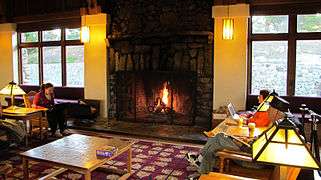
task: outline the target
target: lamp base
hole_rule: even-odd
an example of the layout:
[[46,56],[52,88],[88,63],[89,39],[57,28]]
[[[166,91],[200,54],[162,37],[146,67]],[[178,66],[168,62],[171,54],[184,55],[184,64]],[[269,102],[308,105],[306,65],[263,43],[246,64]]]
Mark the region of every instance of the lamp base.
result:
[[273,175],[272,179],[275,180],[281,180],[296,179],[296,178],[299,173],[301,169],[296,167],[286,166],[279,166],[277,167],[276,167],[273,173]]

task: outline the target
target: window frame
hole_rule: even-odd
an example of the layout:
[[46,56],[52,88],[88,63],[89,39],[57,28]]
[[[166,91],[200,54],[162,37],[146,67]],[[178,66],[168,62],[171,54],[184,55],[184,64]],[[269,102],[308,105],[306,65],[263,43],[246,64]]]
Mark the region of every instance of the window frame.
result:
[[[42,84],[43,82],[44,77],[43,72],[43,47],[58,46],[62,47],[61,48],[61,77],[62,82],[61,86],[57,86],[57,87],[72,88],[84,88],[84,86],[79,87],[67,86],[67,75],[66,66],[67,68],[66,59],[66,46],[85,45],[79,40],[66,40],[66,29],[69,29],[80,28],[80,26],[64,26],[62,27],[53,27],[44,29],[30,30],[31,29],[26,30],[22,30],[17,32],[18,57],[18,70],[19,84],[23,86],[38,86]],[[38,48],[39,68],[39,84],[37,85],[31,85],[23,84],[22,61],[22,48]],[[42,32],[45,31],[52,30],[54,29],[61,29],[61,36],[60,41],[43,41]],[[37,32],[38,36],[38,42],[22,42],[21,35],[21,34],[27,32]]]
[[247,75],[248,79],[247,92],[248,97],[257,96],[251,92],[252,88],[252,41],[278,41],[282,40],[288,42],[287,71],[287,82],[286,93],[285,97],[299,97],[312,99],[311,98],[319,99],[320,97],[299,96],[295,96],[296,59],[296,44],[297,40],[321,40],[321,32],[297,32],[297,16],[307,14],[315,14],[315,12],[307,13],[309,12],[301,13],[285,13],[283,14],[267,12],[266,14],[253,14],[256,15],[268,16],[277,15],[288,15],[288,33],[282,33],[274,34],[270,33],[266,34],[252,34],[252,19],[253,13],[248,20],[248,69]]

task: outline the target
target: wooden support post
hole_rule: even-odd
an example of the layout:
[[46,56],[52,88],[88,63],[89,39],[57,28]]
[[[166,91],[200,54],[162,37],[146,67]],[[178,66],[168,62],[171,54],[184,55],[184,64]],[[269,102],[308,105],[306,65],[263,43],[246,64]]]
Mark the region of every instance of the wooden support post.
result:
[[24,157],[22,157],[23,169],[24,178],[22,179],[26,180],[29,180],[29,167],[28,160]]

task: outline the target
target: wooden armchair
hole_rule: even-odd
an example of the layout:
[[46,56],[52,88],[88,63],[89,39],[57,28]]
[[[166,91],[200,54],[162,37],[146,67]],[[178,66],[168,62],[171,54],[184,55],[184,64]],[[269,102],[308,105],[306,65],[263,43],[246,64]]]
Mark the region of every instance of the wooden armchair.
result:
[[237,160],[249,162],[252,162],[252,159],[251,154],[240,152],[233,151],[227,150],[223,150],[216,153],[217,157],[218,155],[219,161],[219,172],[221,173],[225,172],[229,172],[230,170],[229,164],[230,160]]
[[[220,161],[219,170],[220,173],[228,173],[230,170],[230,160],[237,160],[249,162],[252,162],[252,158],[251,154],[240,152],[231,151],[227,150],[223,150],[216,153]],[[286,180],[292,180],[296,179],[299,174],[301,169],[296,167],[286,167],[287,171],[287,175]],[[275,180],[279,180],[280,176],[280,166],[276,166],[274,169],[272,174],[270,178],[269,179]],[[266,171],[266,169],[262,169],[265,171]]]
[[[41,132],[47,139],[48,135],[48,123],[46,115],[46,113],[43,113],[43,117],[40,119],[32,119],[30,122],[29,131],[31,136],[35,135],[39,135],[40,131],[40,123],[41,123],[43,128]],[[30,91],[28,94],[24,95],[23,96],[24,103],[26,108],[32,108],[32,105],[33,99],[36,94],[36,92],[34,91]]]

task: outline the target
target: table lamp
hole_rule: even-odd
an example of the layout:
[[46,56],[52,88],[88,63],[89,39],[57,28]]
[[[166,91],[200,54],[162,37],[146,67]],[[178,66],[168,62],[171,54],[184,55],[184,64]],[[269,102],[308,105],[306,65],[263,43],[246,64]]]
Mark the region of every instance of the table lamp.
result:
[[6,109],[11,109],[13,110],[18,107],[14,106],[14,96],[17,95],[22,95],[27,94],[17,85],[13,81],[11,82],[6,86],[4,88],[0,90],[0,94],[5,95],[10,95],[11,97],[11,106]]
[[320,164],[314,157],[302,138],[298,133],[294,124],[288,117],[284,117],[286,119],[277,121],[268,129],[262,133],[252,145],[252,157],[254,161],[267,163],[269,164],[280,165],[280,180],[286,179],[287,175],[287,170],[285,166],[292,166],[301,168],[312,169],[320,169]]
[[283,112],[284,112],[288,111],[289,107],[289,102],[282,98],[278,96],[278,95],[273,89],[273,92],[268,95],[264,100],[258,107],[257,110],[259,112],[263,112],[268,110],[270,106],[271,106]]

